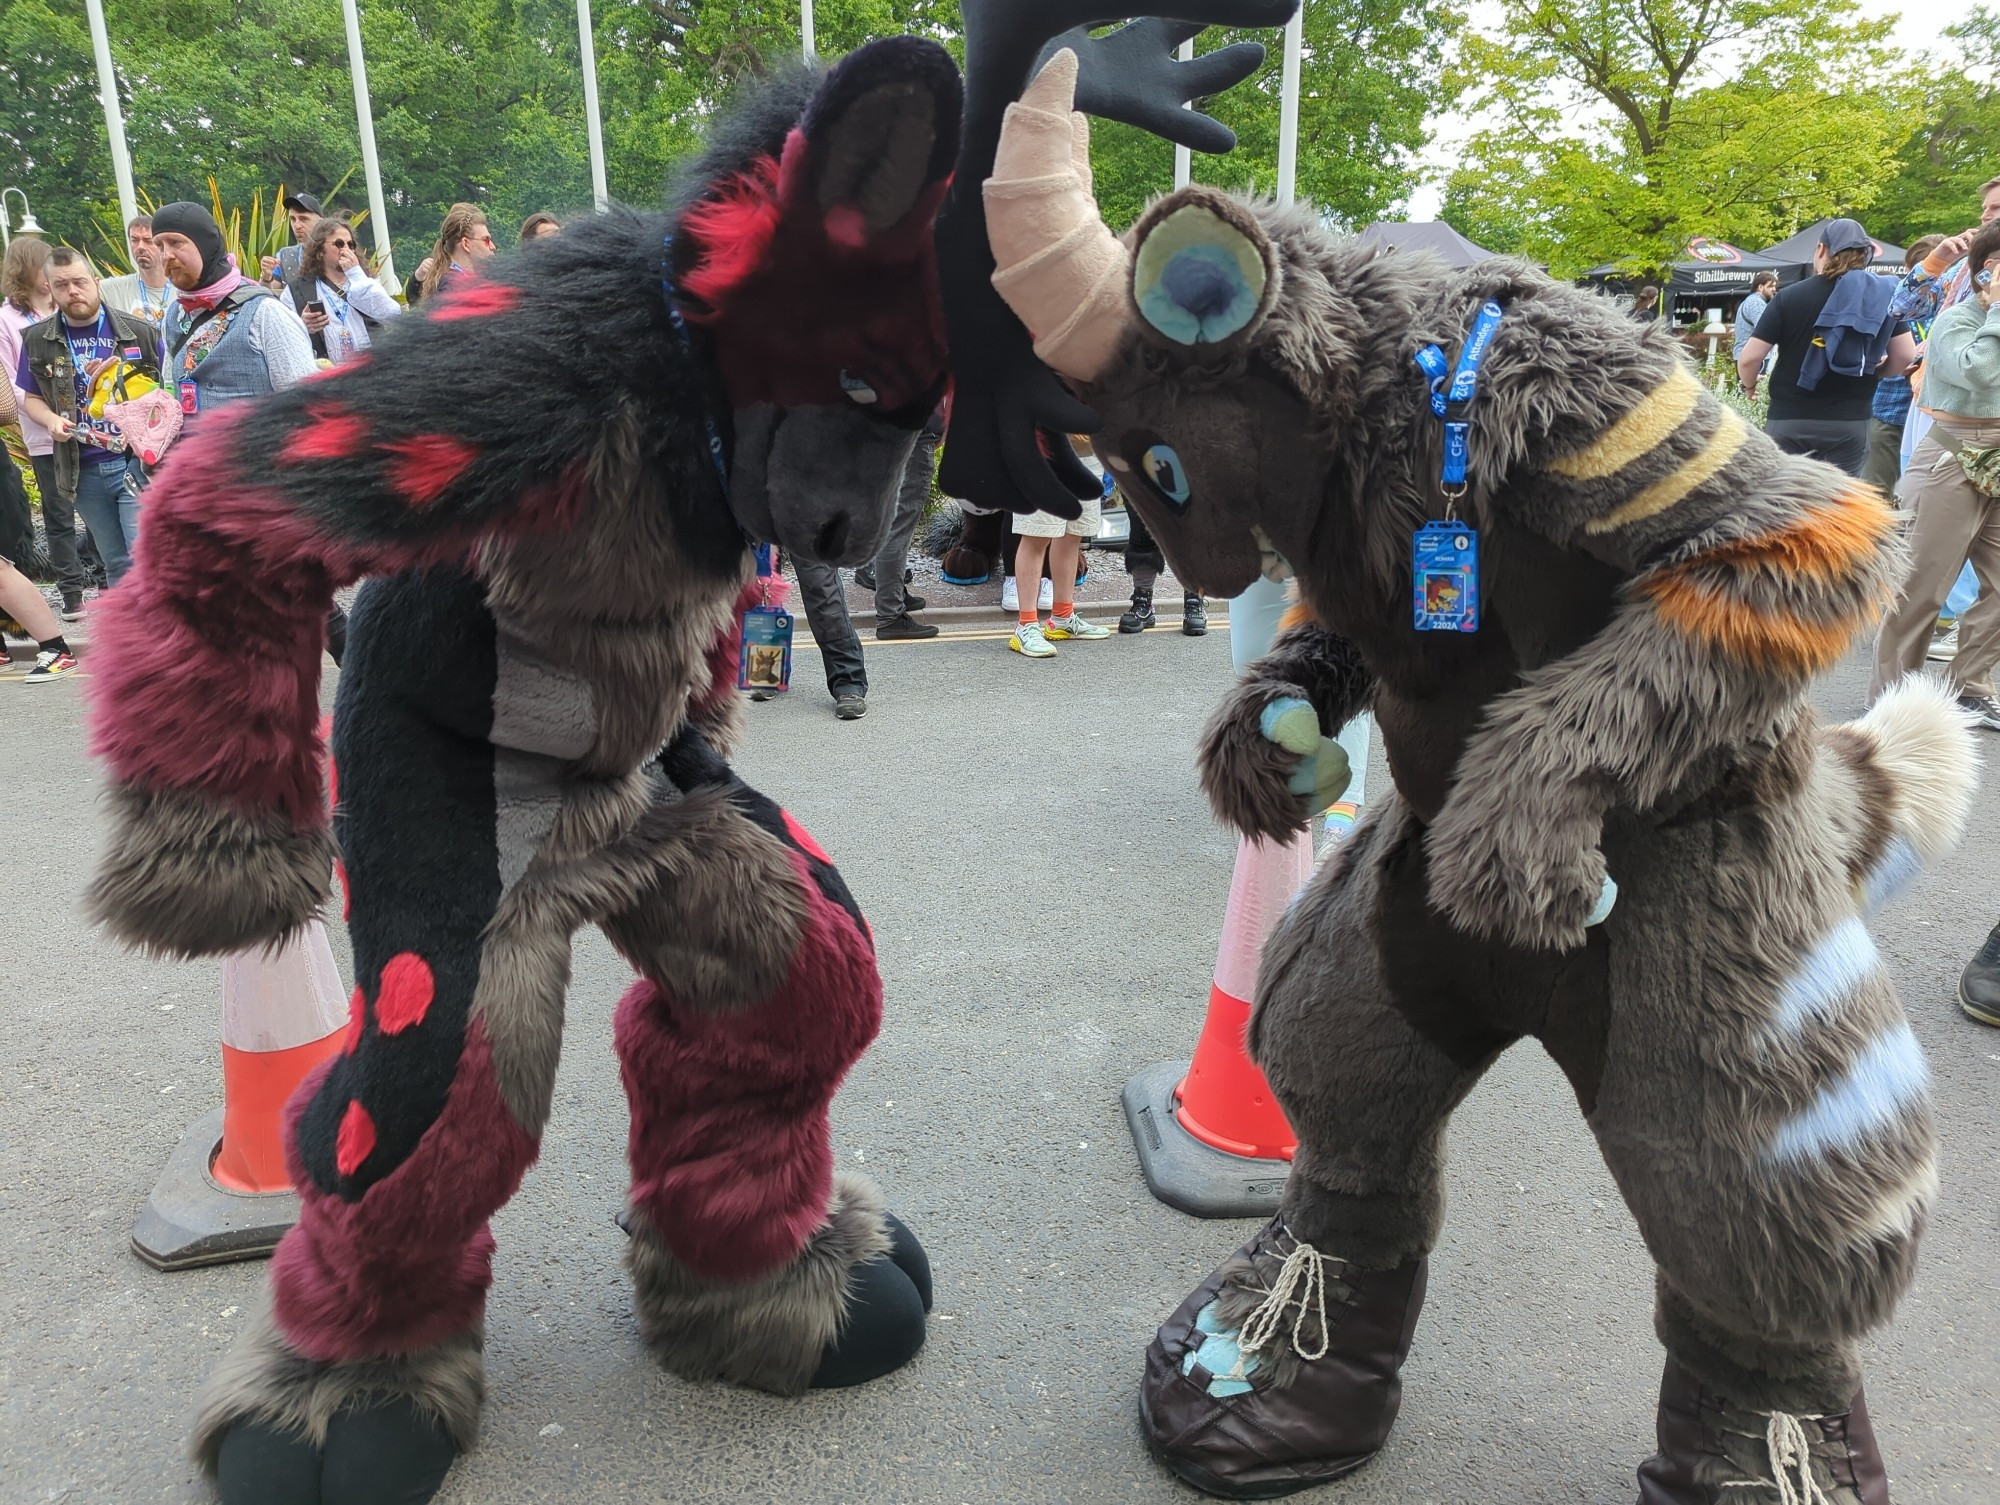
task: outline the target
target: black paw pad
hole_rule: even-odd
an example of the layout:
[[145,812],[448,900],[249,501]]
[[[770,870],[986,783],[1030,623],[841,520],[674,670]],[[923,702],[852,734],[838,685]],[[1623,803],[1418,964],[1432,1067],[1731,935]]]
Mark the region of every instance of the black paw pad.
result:
[[926,1333],[924,1304],[917,1287],[893,1257],[885,1257],[854,1268],[850,1278],[846,1317],[835,1341],[827,1349],[812,1381],[812,1388],[840,1388],[862,1384],[887,1374],[911,1360],[923,1345]]

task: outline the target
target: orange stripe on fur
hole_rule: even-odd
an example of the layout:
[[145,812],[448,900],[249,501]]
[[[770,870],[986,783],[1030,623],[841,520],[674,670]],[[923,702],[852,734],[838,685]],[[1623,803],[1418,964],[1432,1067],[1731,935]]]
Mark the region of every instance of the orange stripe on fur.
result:
[[1810,512],[1775,531],[1726,543],[1702,554],[1692,564],[1716,563],[1737,568],[1767,568],[1780,573],[1806,576],[1821,584],[1832,584],[1853,577],[1882,547],[1893,531],[1895,519],[1887,500],[1873,487],[1857,486],[1835,496],[1830,505]]
[[1857,635],[1878,618],[1879,612],[1851,613],[1826,623],[1813,622],[1793,614],[1774,615],[1673,571],[1642,587],[1665,623],[1742,663],[1792,673],[1817,674],[1838,662]]
[[1317,620],[1313,612],[1303,601],[1290,604],[1281,615],[1278,630],[1281,634],[1297,628],[1315,624]]

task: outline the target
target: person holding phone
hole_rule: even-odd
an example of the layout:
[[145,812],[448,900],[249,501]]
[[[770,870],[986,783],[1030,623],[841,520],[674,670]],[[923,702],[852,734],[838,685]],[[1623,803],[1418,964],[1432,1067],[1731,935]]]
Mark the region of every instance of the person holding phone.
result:
[[403,308],[362,265],[355,231],[343,219],[328,217],[315,222],[305,237],[303,262],[298,276],[287,280],[281,300],[299,314],[311,338],[316,358],[340,366],[369,348],[381,323],[401,316]]

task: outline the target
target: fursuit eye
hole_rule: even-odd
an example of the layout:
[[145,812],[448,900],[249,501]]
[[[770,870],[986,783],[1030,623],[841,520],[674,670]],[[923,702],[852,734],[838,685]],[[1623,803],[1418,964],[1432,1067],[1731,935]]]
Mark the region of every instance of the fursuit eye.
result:
[[860,405],[873,405],[879,400],[876,390],[865,380],[844,370],[840,374],[839,380],[842,391],[851,400]]
[[1163,444],[1155,444],[1146,451],[1142,460],[1142,468],[1146,476],[1159,491],[1170,500],[1178,504],[1184,504],[1190,499],[1191,489],[1182,462],[1173,448]]

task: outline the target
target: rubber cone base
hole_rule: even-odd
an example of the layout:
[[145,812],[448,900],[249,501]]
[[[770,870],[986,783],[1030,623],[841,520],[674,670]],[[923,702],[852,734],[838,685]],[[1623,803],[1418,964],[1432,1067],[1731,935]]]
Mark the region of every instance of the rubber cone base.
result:
[[1239,1157],[1209,1147],[1182,1128],[1175,1110],[1175,1093],[1191,1067],[1189,1061],[1160,1063],[1135,1073],[1126,1083],[1121,1098],[1147,1185],[1157,1199],[1184,1212],[1203,1218],[1267,1217],[1277,1211],[1291,1167],[1288,1160]]
[[197,1123],[170,1156],[132,1232],[132,1248],[139,1257],[156,1268],[169,1271],[268,1257],[299,1217],[300,1203],[295,1192],[240,1193],[217,1184],[210,1169],[222,1140],[224,1110],[218,1107]]

